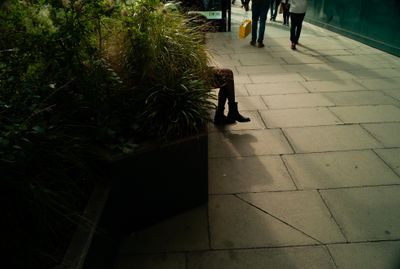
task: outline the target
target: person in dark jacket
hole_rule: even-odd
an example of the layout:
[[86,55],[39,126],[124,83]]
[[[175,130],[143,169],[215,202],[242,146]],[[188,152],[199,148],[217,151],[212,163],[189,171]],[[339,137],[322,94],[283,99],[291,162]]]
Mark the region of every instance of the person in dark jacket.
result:
[[250,44],[253,46],[256,46],[260,48],[264,47],[264,38],[265,30],[267,15],[271,0],[252,0],[251,8],[252,14],[252,29],[251,40]]

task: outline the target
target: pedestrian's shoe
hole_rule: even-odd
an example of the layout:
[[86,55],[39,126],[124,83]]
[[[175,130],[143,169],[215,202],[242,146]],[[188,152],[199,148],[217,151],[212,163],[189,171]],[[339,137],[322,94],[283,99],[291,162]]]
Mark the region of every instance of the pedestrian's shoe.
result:
[[230,122],[232,121],[245,122],[249,122],[250,120],[250,118],[242,116],[239,112],[238,110],[238,106],[237,102],[233,103],[228,103],[229,107],[229,111],[227,116],[227,120]]
[[256,46],[256,42],[257,41],[253,40],[251,42],[250,40],[250,45],[255,46]]
[[223,114],[224,109],[217,108],[214,118],[214,124],[217,125],[221,125],[232,124],[236,122],[236,120],[226,118],[228,117]]
[[296,44],[293,42],[291,45],[291,49],[294,50],[296,50]]
[[245,11],[249,11],[249,3],[244,3],[243,6],[245,10]]
[[262,42],[258,42],[257,47],[260,48],[264,47],[265,46]]

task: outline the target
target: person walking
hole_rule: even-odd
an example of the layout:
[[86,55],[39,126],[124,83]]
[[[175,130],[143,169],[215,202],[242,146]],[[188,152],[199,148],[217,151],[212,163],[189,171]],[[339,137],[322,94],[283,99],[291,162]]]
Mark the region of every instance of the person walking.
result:
[[282,0],[281,2],[283,14],[283,25],[289,25],[289,19],[290,15],[289,11],[290,5],[288,2],[288,0]]
[[249,11],[249,4],[250,0],[241,0],[241,1],[242,6],[240,6],[246,10],[244,11]]
[[260,48],[264,47],[264,38],[266,22],[268,10],[270,5],[270,1],[276,1],[274,0],[252,0],[251,8],[252,14],[252,31],[251,35],[252,35],[250,44],[253,46],[258,46],[256,47]]
[[301,32],[302,26],[303,21],[305,16],[308,3],[308,1],[306,0],[289,0],[290,8],[289,10],[290,14],[290,18],[291,24],[290,33],[291,49],[295,50],[299,40]]
[[270,0],[270,21],[276,21],[277,14],[278,12],[278,8],[280,4],[281,1],[279,0]]

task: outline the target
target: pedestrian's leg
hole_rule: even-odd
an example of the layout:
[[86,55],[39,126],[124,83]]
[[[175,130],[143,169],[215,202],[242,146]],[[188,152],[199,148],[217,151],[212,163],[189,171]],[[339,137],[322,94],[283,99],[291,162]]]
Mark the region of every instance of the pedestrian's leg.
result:
[[[218,105],[216,113],[214,119],[214,124],[231,124],[237,121],[242,122],[246,122],[250,121],[250,118],[244,117],[238,112],[237,103],[235,100],[235,96],[234,75],[231,69],[216,69],[217,74],[217,78],[220,84],[220,88],[218,96]],[[224,107],[227,99],[229,108],[227,117],[223,114]]]
[[296,49],[296,45],[298,40],[297,37],[297,31],[300,17],[299,15],[301,14],[294,13],[290,13],[291,26],[290,31],[291,48],[294,50]]
[[258,4],[254,4],[252,0],[252,36],[250,44],[254,46],[256,45],[257,36],[258,32],[258,24],[260,8]]
[[275,1],[274,10],[274,19],[273,19],[275,22],[278,12],[278,8],[280,4],[280,0],[273,0],[271,1]]
[[224,115],[224,111],[227,98],[224,90],[223,87],[225,83],[225,78],[224,78],[222,69],[214,67],[212,67],[213,74],[212,83],[212,87],[217,88],[219,88],[217,105],[214,118],[214,123],[217,124],[226,124],[226,116]]
[[273,19],[273,12],[274,4],[274,0],[273,0],[269,2],[271,3],[270,4],[269,8],[271,12],[270,15],[270,21],[274,20]]
[[298,14],[298,20],[296,30],[295,44],[299,44],[298,43],[300,36],[302,28],[302,24],[305,16],[305,13],[301,14]]
[[285,6],[283,9],[283,25],[286,25],[287,21],[287,14]]
[[220,87],[221,99],[223,98],[223,103],[224,105],[227,99],[228,101],[229,102],[235,102],[234,82],[234,77],[233,73],[231,69],[224,68],[220,69],[219,70],[219,71],[222,83]]
[[258,45],[259,47],[263,47],[265,45],[263,44],[265,29],[266,25],[267,15],[269,7],[266,3],[262,3],[260,6],[260,15],[259,17],[260,19],[258,33],[258,40],[257,38]]
[[290,40],[292,44],[295,42],[295,37],[296,21],[296,14],[294,13],[290,13],[290,19],[291,23],[290,32]]
[[222,72],[225,80],[225,84],[221,88],[224,92],[228,101],[228,113],[226,119],[226,123],[229,124],[237,122],[235,121],[242,122],[246,122],[250,121],[250,118],[242,116],[239,112],[238,109],[238,104],[235,100],[235,92],[234,77],[233,72],[229,69],[222,69]]

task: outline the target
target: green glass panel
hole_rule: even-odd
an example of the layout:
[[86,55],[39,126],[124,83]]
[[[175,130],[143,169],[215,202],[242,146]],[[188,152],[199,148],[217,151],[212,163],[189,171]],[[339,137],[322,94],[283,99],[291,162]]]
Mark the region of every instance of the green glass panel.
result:
[[383,1],[379,0],[309,0],[309,4],[305,19],[310,22],[337,32],[362,42],[369,45],[396,55],[400,57],[400,0],[387,0]]

